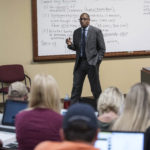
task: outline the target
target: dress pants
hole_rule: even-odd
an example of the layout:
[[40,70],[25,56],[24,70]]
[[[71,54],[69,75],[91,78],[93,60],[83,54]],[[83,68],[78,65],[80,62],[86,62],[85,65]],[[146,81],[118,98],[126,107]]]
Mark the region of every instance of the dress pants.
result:
[[86,75],[88,75],[89,83],[90,83],[91,91],[96,101],[97,101],[98,98],[101,92],[101,88],[99,78],[99,68],[100,62],[98,62],[95,66],[91,65],[89,65],[86,59],[82,58],[80,58],[76,69],[74,71],[73,86],[71,96],[71,104],[73,104],[77,102],[79,102],[81,96],[83,85]]

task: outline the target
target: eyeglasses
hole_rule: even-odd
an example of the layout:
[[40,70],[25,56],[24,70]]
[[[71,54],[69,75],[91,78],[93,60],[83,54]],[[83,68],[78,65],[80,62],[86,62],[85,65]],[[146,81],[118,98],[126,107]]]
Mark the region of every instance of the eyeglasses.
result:
[[85,21],[90,19],[89,18],[80,18],[79,21],[83,21],[81,20]]

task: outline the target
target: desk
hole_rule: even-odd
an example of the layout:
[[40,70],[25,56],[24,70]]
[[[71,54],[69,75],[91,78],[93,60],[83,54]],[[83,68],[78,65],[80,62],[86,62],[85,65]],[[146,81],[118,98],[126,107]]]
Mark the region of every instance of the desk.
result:
[[0,150],[11,150],[9,149],[13,150],[18,149],[16,148],[13,149],[13,148],[14,147],[10,148],[11,147],[6,145],[13,143],[16,143],[16,134],[13,132],[5,131],[1,130],[4,128],[8,129],[12,129],[12,127],[8,126],[3,126],[2,123],[2,118],[3,114],[0,113],[0,140],[2,143],[4,147],[0,147]]
[[141,74],[141,82],[146,82],[144,83],[150,84],[150,67],[144,67],[143,69],[142,67]]

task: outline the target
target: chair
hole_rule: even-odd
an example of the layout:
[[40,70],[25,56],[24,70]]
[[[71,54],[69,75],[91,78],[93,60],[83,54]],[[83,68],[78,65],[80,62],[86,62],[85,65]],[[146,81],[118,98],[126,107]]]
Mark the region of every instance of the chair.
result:
[[[24,69],[22,65],[18,64],[14,64],[12,65],[1,65],[0,68],[0,80],[1,84],[0,93],[2,93],[3,97],[3,105],[4,103],[4,95],[8,93],[8,88],[10,84],[16,81],[24,81],[26,86],[27,86],[27,81],[26,79],[30,80],[29,81],[30,87],[31,85],[31,80],[29,76],[28,76],[24,73]],[[29,91],[29,89],[31,88],[27,87]]]

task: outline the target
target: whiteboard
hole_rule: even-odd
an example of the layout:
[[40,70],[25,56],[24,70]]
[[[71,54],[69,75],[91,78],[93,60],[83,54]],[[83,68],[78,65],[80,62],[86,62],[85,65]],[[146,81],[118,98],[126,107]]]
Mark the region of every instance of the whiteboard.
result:
[[115,57],[115,54],[119,53],[123,53],[126,55],[137,53],[146,55],[150,53],[150,0],[33,0],[32,7],[33,19],[33,43],[34,49],[34,53],[36,58],[44,57],[49,58],[53,58],[53,56],[63,56],[63,58],[69,58],[69,56],[73,56],[75,53],[67,48],[65,41],[66,38],[71,37],[72,39],[73,31],[80,27],[79,20],[81,13],[85,12],[89,14],[91,19],[90,24],[97,27],[101,29],[103,33],[106,46],[106,55],[112,53]]

